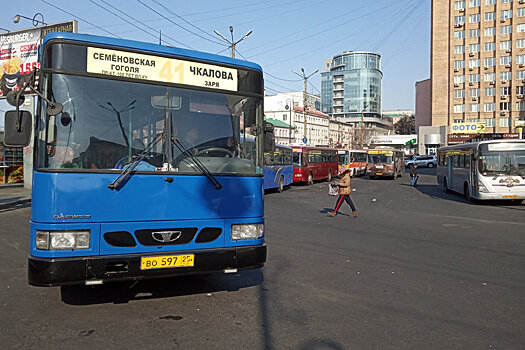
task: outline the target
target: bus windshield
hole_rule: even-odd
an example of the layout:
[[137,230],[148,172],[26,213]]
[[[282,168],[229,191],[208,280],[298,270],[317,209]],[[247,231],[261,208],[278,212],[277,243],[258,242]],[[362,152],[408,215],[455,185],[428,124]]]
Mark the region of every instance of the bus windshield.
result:
[[[262,160],[246,144],[241,135],[248,135],[262,119],[262,99],[240,95],[184,89],[143,83],[61,74],[46,74],[44,78],[44,93],[64,105],[62,114],[42,120],[40,138],[37,148],[37,169],[81,169],[85,171],[123,169],[149,146],[155,144],[135,170],[154,172],[165,170],[184,173],[196,171],[189,160],[189,154],[202,159],[211,172],[253,174],[262,171]],[[188,152],[166,139],[166,134],[181,142]],[[45,115],[45,107],[43,102],[41,115]]]
[[391,155],[381,154],[369,154],[368,157],[368,163],[373,164],[392,164],[393,160],[393,158]]
[[487,176],[500,175],[516,175],[525,177],[525,145],[520,143],[500,143],[496,144],[484,144],[480,145],[479,166],[479,172],[483,175]]
[[301,168],[302,166],[302,153],[294,152],[293,153],[293,167],[296,168]]
[[339,165],[343,165],[347,164],[349,160],[348,159],[348,152],[343,152],[345,153],[339,153],[338,158],[339,156]]

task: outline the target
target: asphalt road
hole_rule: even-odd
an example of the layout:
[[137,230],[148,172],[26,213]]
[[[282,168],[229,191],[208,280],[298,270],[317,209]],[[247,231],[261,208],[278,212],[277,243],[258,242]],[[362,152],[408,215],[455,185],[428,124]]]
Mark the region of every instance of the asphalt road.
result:
[[[458,195],[442,193],[435,183],[435,176],[421,175],[418,188],[409,187],[407,175],[396,180],[352,179],[353,199],[359,213],[359,218],[350,218],[350,208],[344,204],[340,215],[332,219],[325,213],[333,207],[335,198],[327,196],[327,183],[317,183],[312,186],[294,186],[282,193],[266,194],[268,261],[263,269],[236,274],[189,277],[132,283],[117,283],[94,287],[40,288],[28,286],[26,280],[27,237],[30,208],[22,207],[0,211],[0,254],[3,263],[0,269],[1,317],[0,343],[2,348],[77,349],[121,348],[248,349],[523,349],[525,342],[525,205],[509,205],[505,203],[470,204]],[[420,169],[420,173],[432,173],[432,169]]]

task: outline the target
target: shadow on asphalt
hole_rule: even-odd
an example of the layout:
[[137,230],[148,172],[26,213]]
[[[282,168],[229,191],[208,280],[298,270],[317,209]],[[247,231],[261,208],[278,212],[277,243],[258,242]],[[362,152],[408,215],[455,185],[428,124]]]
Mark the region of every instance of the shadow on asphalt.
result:
[[125,303],[136,300],[143,300],[176,297],[179,296],[210,293],[222,291],[237,291],[241,289],[256,286],[260,286],[264,280],[264,276],[261,269],[241,271],[236,274],[229,274],[217,273],[205,275],[187,276],[159,279],[119,282],[111,282],[103,285],[93,286],[78,285],[61,287],[61,299],[65,304],[81,306],[110,303],[118,304]]

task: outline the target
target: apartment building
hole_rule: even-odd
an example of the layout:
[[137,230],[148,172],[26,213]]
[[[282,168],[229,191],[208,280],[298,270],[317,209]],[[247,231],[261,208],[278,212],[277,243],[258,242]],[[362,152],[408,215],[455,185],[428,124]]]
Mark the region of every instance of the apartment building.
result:
[[525,0],[432,0],[431,86],[431,126],[449,126],[455,122],[485,122],[487,133],[511,133],[525,120]]

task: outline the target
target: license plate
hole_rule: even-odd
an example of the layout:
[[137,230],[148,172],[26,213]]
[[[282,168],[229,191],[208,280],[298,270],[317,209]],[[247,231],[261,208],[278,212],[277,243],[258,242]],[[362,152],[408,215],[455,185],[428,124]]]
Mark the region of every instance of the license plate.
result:
[[376,166],[377,169],[383,169],[383,166]]
[[187,254],[185,255],[171,255],[165,256],[143,257],[141,259],[141,270],[152,269],[170,268],[183,267],[190,267],[194,266],[194,254]]
[[507,199],[517,198],[517,195],[504,195],[503,198],[509,198]]
[[376,175],[383,175],[383,173],[376,173]]

